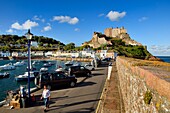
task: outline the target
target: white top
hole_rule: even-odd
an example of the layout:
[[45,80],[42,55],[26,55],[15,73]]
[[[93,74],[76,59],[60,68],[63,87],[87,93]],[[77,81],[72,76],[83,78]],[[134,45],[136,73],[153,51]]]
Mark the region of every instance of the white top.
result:
[[46,90],[43,90],[42,97],[45,98],[46,98],[50,97],[50,92],[47,88]]

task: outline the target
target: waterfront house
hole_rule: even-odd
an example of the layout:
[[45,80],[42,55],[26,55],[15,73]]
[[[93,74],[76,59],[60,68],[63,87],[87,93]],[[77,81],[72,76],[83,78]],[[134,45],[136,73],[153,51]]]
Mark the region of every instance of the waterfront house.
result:
[[45,56],[52,56],[53,54],[53,52],[51,51],[49,51],[45,53]]
[[34,56],[42,56],[40,57],[44,56],[44,52],[42,51],[31,51],[31,55]]
[[17,52],[12,52],[12,57],[18,57],[19,55],[19,53]]
[[43,45],[44,47],[48,46],[48,43],[44,43]]
[[12,54],[8,51],[0,51],[0,57],[10,57],[11,55]]
[[38,47],[38,45],[37,41],[31,41],[31,46],[36,47]]

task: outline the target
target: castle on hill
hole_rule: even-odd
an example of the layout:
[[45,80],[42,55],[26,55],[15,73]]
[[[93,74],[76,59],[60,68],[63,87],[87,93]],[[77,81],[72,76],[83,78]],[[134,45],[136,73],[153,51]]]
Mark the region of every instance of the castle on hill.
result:
[[127,34],[127,30],[123,27],[119,28],[118,27],[116,28],[107,28],[104,30],[104,34],[98,32],[94,32],[91,40],[87,42],[84,42],[82,45],[82,46],[87,45],[91,46],[89,47],[97,48],[104,44],[108,45],[112,45],[111,40],[115,38],[122,39],[125,43],[127,45],[136,45],[141,46],[142,44],[137,42],[137,41],[131,39],[128,33]]

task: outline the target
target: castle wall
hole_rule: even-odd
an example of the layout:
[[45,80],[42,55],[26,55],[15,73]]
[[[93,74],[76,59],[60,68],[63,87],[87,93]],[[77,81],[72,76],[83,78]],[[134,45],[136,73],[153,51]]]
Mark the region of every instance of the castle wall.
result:
[[112,28],[107,28],[104,30],[104,34],[109,37],[112,36]]
[[117,37],[119,34],[124,33],[122,34],[127,33],[127,30],[123,28],[125,27],[120,27],[122,28],[106,28],[104,32],[105,35],[109,37]]
[[103,37],[104,38],[98,38],[98,43],[101,44],[107,44],[107,40]]

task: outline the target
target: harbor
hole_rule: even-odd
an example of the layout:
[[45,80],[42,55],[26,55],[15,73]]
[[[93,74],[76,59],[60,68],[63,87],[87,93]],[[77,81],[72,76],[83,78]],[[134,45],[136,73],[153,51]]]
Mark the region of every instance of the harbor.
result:
[[[4,100],[6,97],[7,92],[11,90],[15,90],[19,88],[22,85],[27,85],[27,81],[23,81],[17,82],[15,78],[17,76],[22,75],[26,72],[28,71],[26,70],[27,66],[27,62],[28,64],[27,60],[21,60],[24,61],[26,63],[26,64],[25,64],[21,66],[15,66],[15,69],[9,70],[5,70],[0,72],[3,73],[8,73],[10,74],[8,78],[6,78],[0,79],[0,84],[1,82],[0,87],[1,87],[0,90],[1,94],[0,92],[0,101]],[[60,67],[64,67],[64,63],[67,61],[53,60],[39,60],[37,64],[34,64],[34,66],[38,72],[45,64],[44,61],[53,63],[55,65],[52,65],[48,67],[46,67],[49,71],[52,70],[56,70],[60,65]],[[12,64],[17,64],[18,60],[14,60],[12,61],[8,60],[4,60],[0,62],[0,66],[11,63]],[[32,81],[30,82],[31,88],[33,88],[35,87],[34,81]],[[32,60],[32,64],[33,63],[38,60]]]

